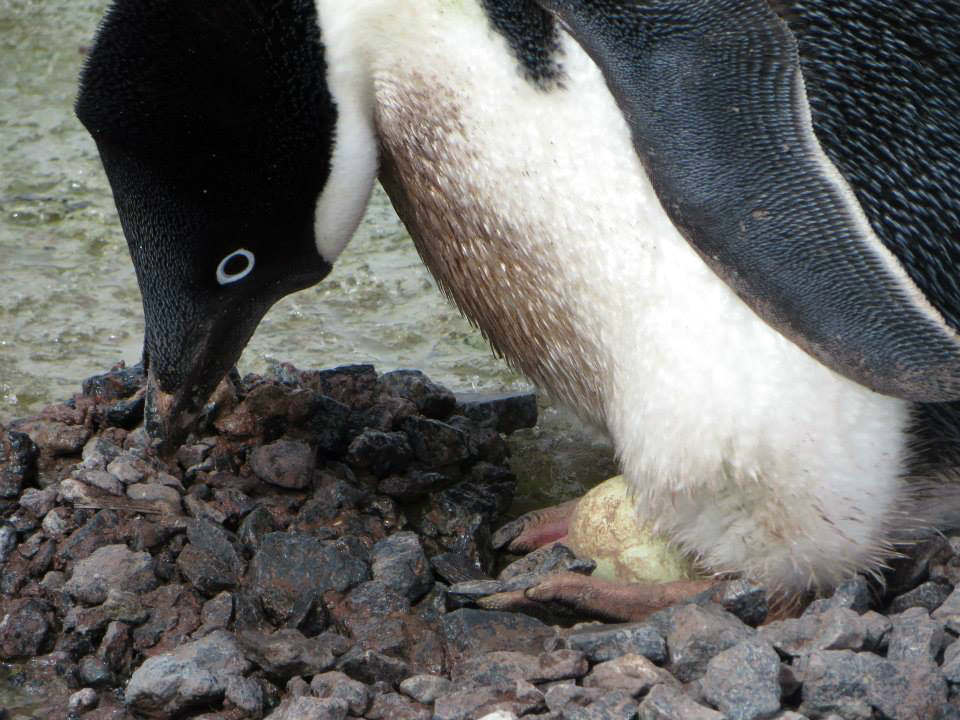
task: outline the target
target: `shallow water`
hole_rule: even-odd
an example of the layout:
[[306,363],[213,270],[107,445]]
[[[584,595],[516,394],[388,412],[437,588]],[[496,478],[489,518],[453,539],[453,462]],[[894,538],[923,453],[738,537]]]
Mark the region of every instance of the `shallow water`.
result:
[[[138,288],[109,190],[94,144],[72,113],[77,74],[107,0],[0,0],[0,422],[26,415],[77,392],[81,380],[122,360],[133,364],[139,358],[143,325]],[[265,317],[240,363],[241,372],[262,372],[272,361],[289,361],[303,368],[369,361],[382,370],[417,367],[455,390],[529,388],[528,382],[493,356],[482,337],[441,297],[384,194],[378,189],[358,234],[341,257],[330,277],[318,286],[284,299]],[[564,499],[614,472],[605,443],[584,432],[569,416],[545,404],[539,429],[518,433],[513,440],[514,466],[523,481],[516,511]],[[0,677],[0,707],[17,708],[19,702],[4,694],[10,687]]]

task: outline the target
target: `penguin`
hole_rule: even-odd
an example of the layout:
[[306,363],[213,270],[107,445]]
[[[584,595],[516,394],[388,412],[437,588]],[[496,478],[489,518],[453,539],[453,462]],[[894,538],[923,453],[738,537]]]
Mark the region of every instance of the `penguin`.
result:
[[[275,1],[113,0],[83,70],[75,112],[97,143],[141,287],[146,323],[144,354],[149,376],[148,429],[167,441],[183,435],[276,299],[324,279],[357,226],[378,176],[439,286],[508,362],[611,436],[638,522],[709,574],[740,573],[784,600],[832,587],[856,572],[877,573],[904,545],[957,521],[960,376],[960,32],[957,1],[829,0],[357,0]],[[640,608],[700,590],[703,580],[638,588]],[[566,585],[550,597],[575,604],[607,593]],[[535,538],[537,516],[517,532]]]

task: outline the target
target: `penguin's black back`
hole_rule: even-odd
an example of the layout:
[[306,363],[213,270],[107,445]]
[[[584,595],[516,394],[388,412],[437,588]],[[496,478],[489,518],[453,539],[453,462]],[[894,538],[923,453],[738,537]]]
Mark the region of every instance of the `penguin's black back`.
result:
[[796,36],[816,134],[825,152],[851,184],[876,234],[901,262],[910,276],[954,329],[960,330],[960,0],[844,0],[771,0],[771,5],[782,15]]

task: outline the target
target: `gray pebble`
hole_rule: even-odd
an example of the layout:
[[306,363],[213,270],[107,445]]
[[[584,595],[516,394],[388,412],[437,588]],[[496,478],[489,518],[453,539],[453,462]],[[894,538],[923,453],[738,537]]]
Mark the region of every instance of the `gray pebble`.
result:
[[766,643],[756,639],[750,639],[742,642],[712,658],[708,664],[702,685],[704,698],[732,720],[756,720],[769,717],[780,709],[780,659],[775,650]]

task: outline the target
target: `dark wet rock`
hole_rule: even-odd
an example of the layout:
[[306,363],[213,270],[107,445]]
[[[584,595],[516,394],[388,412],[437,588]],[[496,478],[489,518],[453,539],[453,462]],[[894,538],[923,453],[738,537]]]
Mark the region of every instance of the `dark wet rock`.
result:
[[942,625],[931,618],[923,607],[913,607],[899,614],[891,615],[892,629],[888,637],[887,657],[889,660],[910,662],[934,662],[946,643],[946,637]]
[[412,402],[420,413],[429,418],[444,419],[450,415],[456,406],[457,400],[453,393],[444,387],[432,381],[423,372],[416,370],[398,370],[385,373],[380,377],[381,386],[387,391]]
[[263,538],[261,547],[250,563],[249,580],[265,611],[279,624],[286,622],[298,607],[303,607],[317,601],[327,589],[343,592],[370,577],[367,558],[359,544],[342,541],[322,543],[311,536],[297,533],[270,533]]
[[188,708],[220,701],[223,697],[230,678],[244,675],[250,667],[232,634],[225,631],[216,631],[201,639],[184,645],[171,652],[150,657],[133,674],[125,690],[125,702],[134,710],[148,714],[172,716]]
[[498,686],[481,686],[459,690],[440,696],[434,703],[434,720],[468,720],[481,717],[499,710],[512,712],[516,715],[522,715],[544,706],[543,694],[528,682],[521,680]]
[[603,662],[628,654],[639,654],[658,664],[666,661],[667,657],[666,641],[653,625],[645,623],[634,623],[623,625],[599,625],[593,628],[589,627],[581,629],[566,635],[561,641],[563,646],[583,652],[592,663]]
[[422,496],[450,482],[448,476],[435,472],[415,470],[408,470],[404,475],[390,475],[380,481],[377,491],[392,498],[407,500]]
[[82,391],[83,395],[97,398],[104,401],[115,401],[124,399],[133,395],[146,384],[146,380],[143,365],[139,363],[129,368],[121,363],[107,372],[86,378],[82,383]]
[[368,407],[374,403],[379,392],[379,379],[373,366],[365,364],[347,365],[325,370],[314,370],[294,371],[299,377],[299,381],[303,386],[323,394],[351,407]]
[[468,457],[468,440],[465,433],[444,422],[421,417],[409,417],[403,422],[402,427],[417,460],[427,469],[439,468],[458,463]]
[[407,678],[400,683],[399,690],[416,701],[425,704],[433,703],[438,697],[449,692],[452,685],[451,681],[445,677],[429,674],[419,674]]
[[289,416],[291,424],[301,428],[322,456],[340,456],[346,449],[353,412],[351,408],[327,396],[308,391],[300,391],[293,394],[290,399]]
[[915,587],[930,577],[931,568],[939,564],[945,558],[950,556],[952,552],[949,540],[941,535],[936,534],[912,545],[908,554],[898,558],[892,558],[889,562],[890,569],[885,573],[886,590],[893,595],[899,595]]
[[364,650],[355,646],[338,659],[336,668],[354,679],[364,683],[386,682],[392,686],[397,685],[402,679],[411,675],[409,664],[404,661],[373,650]]
[[639,697],[646,693],[652,686],[662,683],[676,684],[677,680],[668,672],[658,667],[645,657],[640,655],[628,654],[615,659],[597,664],[583,680],[584,687],[596,687],[611,691],[616,690],[624,691],[634,697]]
[[455,415],[447,419],[446,423],[463,434],[467,439],[468,457],[493,463],[501,463],[510,456],[510,448],[503,436],[492,428],[479,426],[469,419],[459,415]]
[[892,614],[900,613],[912,607],[920,607],[929,612],[936,610],[946,599],[952,591],[952,587],[946,583],[934,582],[925,582],[913,589],[896,597],[890,604],[889,611]]
[[837,607],[848,608],[859,614],[863,613],[870,609],[872,604],[872,597],[868,581],[862,576],[858,575],[841,583],[830,597],[812,602],[804,612],[804,616],[815,615]]
[[130,592],[147,592],[157,587],[157,579],[153,571],[153,561],[150,555],[144,552],[136,553],[132,552],[124,545],[108,545],[99,548],[88,557],[76,563],[71,577],[64,587],[67,592],[82,602],[92,605],[103,603],[106,599],[109,587],[122,588]]
[[194,587],[206,596],[211,597],[221,591],[235,588],[243,572],[243,565],[233,546],[227,533],[220,527],[204,520],[191,520],[187,526],[187,535],[189,543],[180,553],[177,559],[177,566]]
[[82,418],[68,418],[75,422],[67,423],[41,417],[18,423],[15,430],[26,434],[35,445],[42,455],[57,457],[79,455],[92,433],[90,428],[82,423]]
[[93,655],[89,655],[81,659],[78,665],[80,679],[83,684],[94,687],[106,686],[112,684],[114,679],[111,670],[101,658]]
[[371,550],[371,563],[373,577],[392,588],[412,601],[416,601],[430,590],[433,584],[432,573],[425,554],[415,533],[406,531],[396,533],[376,543]]
[[677,686],[662,684],[653,687],[639,706],[639,720],[724,720],[724,715],[714,710],[701,705],[686,695]]
[[257,680],[234,675],[228,678],[224,698],[224,708],[237,708],[248,716],[255,718],[262,717],[264,706],[264,695],[262,686]]
[[732,720],[756,720],[770,717],[780,709],[780,659],[774,649],[767,644],[756,639],[750,639],[720,653],[709,661],[702,685],[705,699]]
[[537,405],[535,392],[523,393],[460,393],[456,394],[457,404],[456,412],[478,424],[488,426],[502,433],[509,434],[518,429],[534,427],[537,421]]
[[724,609],[741,619],[745,624],[756,627],[766,619],[768,611],[767,593],[765,589],[742,579],[738,579],[721,584],[719,596],[714,598]]
[[349,461],[361,468],[369,469],[376,477],[381,478],[393,473],[403,472],[413,459],[414,455],[406,434],[402,432],[385,432],[367,428],[350,443],[347,455]]
[[[437,575],[451,584],[472,581],[483,581],[500,582],[491,580],[480,568],[461,553],[449,552],[433,556],[430,560],[431,565]],[[501,583],[496,587],[502,587]]]
[[899,720],[934,717],[946,700],[946,684],[939,669],[931,663],[896,663],[869,653],[856,653],[844,651],[816,651],[802,658],[797,667],[803,682],[801,712],[816,717],[836,713],[845,718],[872,718],[874,708],[884,717]]
[[39,449],[27,433],[10,430],[6,431],[0,425],[0,498],[13,498],[18,496],[23,487],[34,481],[37,471],[37,461],[39,457]]
[[260,447],[254,451],[250,459],[250,466],[260,479],[275,486],[291,489],[300,489],[310,486],[311,476],[315,463],[315,453],[306,443],[287,440],[280,440]]
[[431,720],[433,713],[429,707],[413,701],[398,693],[384,693],[376,696],[365,716],[369,720],[397,720],[402,717],[406,720]]
[[95,690],[91,688],[84,688],[71,695],[68,701],[68,710],[71,715],[79,715],[96,707],[98,703],[99,698]]
[[511,650],[520,652],[539,653],[543,650],[545,641],[555,636],[555,629],[529,616],[496,611],[488,611],[466,608],[449,613],[442,618],[442,626],[447,648],[447,655],[453,666],[478,653],[502,650]]
[[7,660],[24,659],[38,655],[48,642],[52,626],[52,615],[50,606],[44,601],[32,598],[14,601],[8,606],[0,622],[0,659]]
[[344,651],[342,638],[334,637],[332,632],[308,638],[296,629],[288,628],[269,633],[247,631],[239,634],[238,639],[247,657],[272,677],[284,681],[294,676],[307,676],[326,671],[335,665],[336,655]]
[[566,572],[589,574],[596,568],[596,563],[590,559],[577,557],[570,549],[558,542],[533,551],[505,568],[498,577],[502,587],[497,592],[508,592],[526,590],[543,582],[547,576],[555,573]]
[[[350,678],[343,673],[335,671],[315,675],[310,682],[310,688],[315,696],[321,698],[336,698],[346,702],[350,713],[357,716],[363,715],[370,703],[371,695],[368,687],[364,684]],[[400,714],[393,717],[402,717]]]
[[265,507],[256,507],[242,521],[237,532],[239,542],[248,552],[253,553],[259,549],[263,537],[277,530],[277,526],[272,514]]

